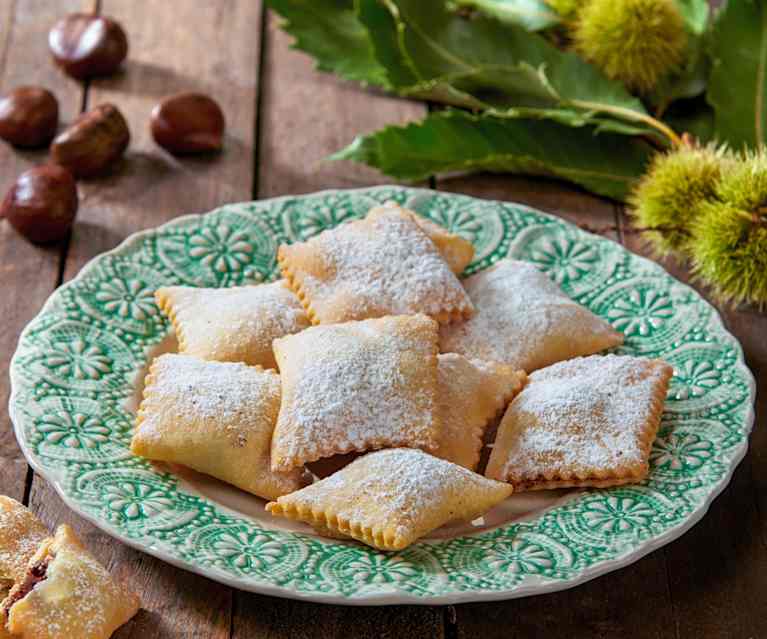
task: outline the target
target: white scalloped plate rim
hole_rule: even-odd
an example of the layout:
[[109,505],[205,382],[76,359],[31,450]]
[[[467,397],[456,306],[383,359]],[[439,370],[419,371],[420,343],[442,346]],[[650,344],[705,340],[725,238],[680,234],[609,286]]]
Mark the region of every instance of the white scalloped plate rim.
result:
[[[473,591],[459,591],[441,595],[419,596],[404,592],[373,594],[367,593],[359,597],[300,591],[287,587],[259,583],[247,578],[236,578],[219,569],[198,565],[175,556],[157,545],[147,544],[123,535],[117,527],[89,513],[66,492],[54,469],[44,466],[30,448],[23,434],[22,417],[15,404],[21,382],[15,373],[15,363],[21,354],[21,344],[33,325],[50,311],[61,291],[74,285],[88,274],[100,260],[127,252],[146,238],[219,211],[220,207],[206,213],[182,215],[156,227],[133,233],[114,248],[91,258],[72,279],[55,290],[22,332],[10,364],[11,393],[9,400],[9,412],[18,444],[32,469],[50,484],[68,508],[93,525],[124,544],[179,568],[213,580],[233,588],[265,595],[317,603],[353,606],[412,605],[444,605],[474,602],[506,600],[567,590],[598,577],[633,564],[641,558],[679,538],[703,518],[713,502],[729,483],[736,468],[747,452],[749,435],[753,429],[755,418],[756,381],[746,363],[740,342],[727,330],[719,311],[690,286],[678,280],[658,264],[615,243],[620,250],[631,254],[632,258],[671,280],[678,286],[691,293],[712,310],[712,319],[716,328],[731,339],[737,355],[737,366],[745,376],[749,389],[748,410],[745,416],[743,441],[734,447],[728,469],[708,493],[705,500],[680,523],[613,558],[604,560],[583,569],[570,578],[536,584],[520,584],[508,589]],[[566,220],[520,203],[492,200],[420,188],[383,185],[350,189],[329,189],[298,195],[286,195],[268,199],[233,203],[225,206],[257,204],[274,206],[298,198],[342,193],[363,195],[372,191],[403,188],[415,196],[457,196],[488,204],[498,203],[517,206],[558,222],[605,242],[612,240],[585,232]]]

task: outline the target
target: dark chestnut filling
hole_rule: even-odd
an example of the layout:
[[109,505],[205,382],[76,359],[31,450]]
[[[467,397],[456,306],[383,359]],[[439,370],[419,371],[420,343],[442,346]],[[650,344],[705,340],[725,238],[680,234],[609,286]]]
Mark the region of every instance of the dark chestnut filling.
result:
[[23,582],[11,591],[9,595],[4,602],[0,613],[7,615],[13,605],[28,595],[34,588],[37,584],[46,579],[48,566],[53,557],[49,555],[44,559],[33,564],[29,569]]

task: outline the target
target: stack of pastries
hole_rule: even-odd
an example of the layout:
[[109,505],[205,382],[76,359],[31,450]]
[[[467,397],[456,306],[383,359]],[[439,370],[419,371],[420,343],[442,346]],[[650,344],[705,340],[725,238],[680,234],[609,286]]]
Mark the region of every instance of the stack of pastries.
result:
[[[648,456],[659,425],[672,368],[663,361],[598,353],[622,344],[622,334],[561,291],[547,276],[528,263],[507,259],[463,280],[458,278],[473,258],[473,245],[394,203],[373,208],[364,219],[346,223],[303,242],[279,247],[278,261],[284,279],[266,284],[219,290],[174,286],[156,290],[157,303],[173,324],[180,352],[157,357],[150,365],[131,449],[144,458],[183,465],[208,474],[265,499],[268,513],[309,523],[321,536],[352,538],[382,550],[400,550],[450,520],[473,520],[516,491],[561,487],[608,486],[640,481],[648,474]],[[502,414],[493,442],[490,428]],[[483,464],[483,448],[491,453]]]

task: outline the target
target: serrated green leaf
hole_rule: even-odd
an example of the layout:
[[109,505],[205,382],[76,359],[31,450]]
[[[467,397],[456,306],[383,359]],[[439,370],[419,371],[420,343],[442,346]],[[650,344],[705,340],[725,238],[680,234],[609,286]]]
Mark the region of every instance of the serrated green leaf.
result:
[[743,146],[756,147],[764,146],[767,136],[767,3],[763,0],[739,0],[730,2],[717,14],[710,39],[710,53],[712,64],[707,98],[715,113],[715,133],[718,138],[736,148]]
[[353,0],[267,0],[267,5],[286,19],[281,28],[295,37],[294,47],[311,55],[316,61],[318,70],[333,72],[349,80],[390,88],[385,69],[374,56],[372,44],[365,28],[358,20]]
[[[668,133],[660,134],[640,101],[617,82],[607,78],[598,70],[573,53],[561,51],[543,38],[516,25],[502,25],[497,21],[480,15],[468,20],[453,14],[438,0],[358,0],[359,21],[366,26],[371,37],[376,57],[385,64],[390,82],[403,95],[439,100],[452,105],[484,110],[497,116],[551,118],[571,126],[599,125],[599,131],[636,135],[655,135],[662,139],[668,138]],[[390,15],[388,20],[383,9],[384,5]]]
[[487,115],[473,115],[462,111],[449,110],[431,114],[420,122],[402,126],[390,126],[369,135],[357,137],[350,146],[334,155],[332,159],[349,159],[372,166],[397,179],[420,180],[435,174],[459,171],[491,171],[553,176],[568,180],[598,194],[623,201],[644,169],[653,149],[641,140],[613,134],[596,135],[591,128],[570,128],[552,121],[500,118]]
[[454,0],[453,4],[459,8],[477,10],[506,24],[519,25],[530,31],[539,31],[561,24],[561,18],[544,0]]

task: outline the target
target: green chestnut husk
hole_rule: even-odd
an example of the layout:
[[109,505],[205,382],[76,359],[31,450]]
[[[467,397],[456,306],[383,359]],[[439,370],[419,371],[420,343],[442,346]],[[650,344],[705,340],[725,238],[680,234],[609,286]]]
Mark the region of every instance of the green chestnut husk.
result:
[[717,186],[722,176],[735,166],[737,160],[726,148],[709,145],[701,147],[693,144],[685,144],[665,153],[656,154],[647,171],[629,198],[630,212],[636,226],[642,230],[642,236],[652,247],[657,255],[665,255],[673,251],[689,256],[688,246],[691,239],[691,224],[699,214],[701,205],[717,197]]
[[716,188],[716,199],[704,203],[700,208],[700,214],[692,224],[692,237],[689,244],[694,276],[708,284],[715,298],[719,301],[732,304],[751,303],[763,308],[767,303],[767,156],[763,151],[749,154],[731,170],[723,175]]
[[649,94],[663,78],[678,70],[684,62],[688,39],[683,17],[673,0],[588,0],[579,11],[573,34],[576,50],[586,59],[598,67],[609,77],[623,83],[632,91],[639,94]]

